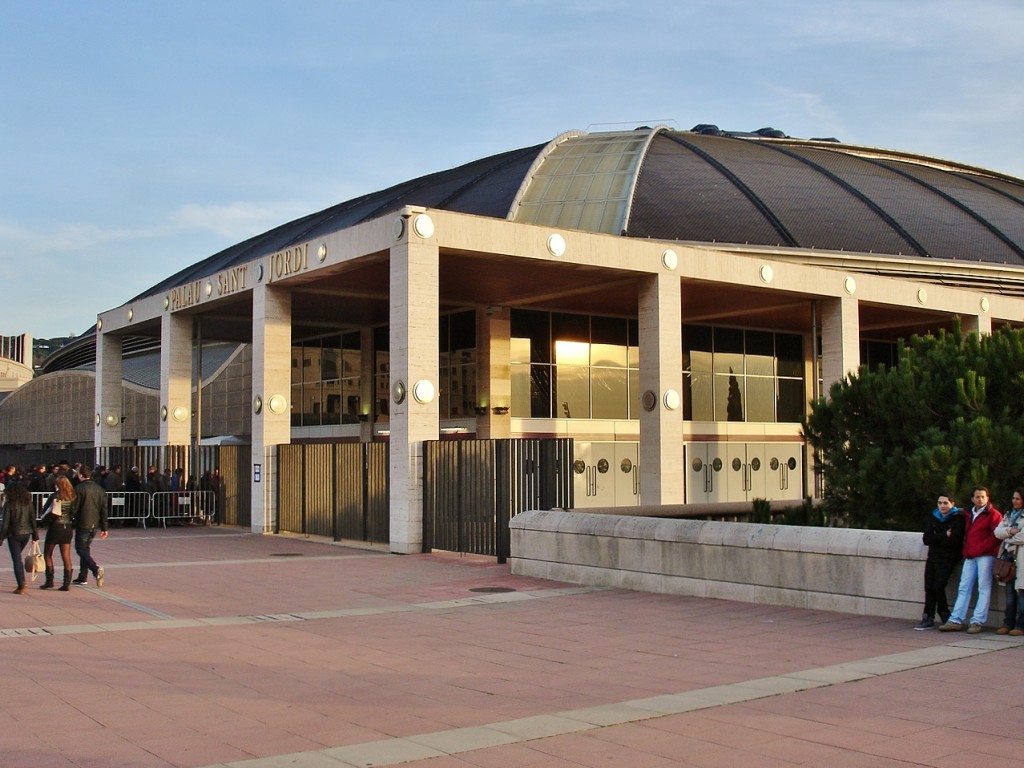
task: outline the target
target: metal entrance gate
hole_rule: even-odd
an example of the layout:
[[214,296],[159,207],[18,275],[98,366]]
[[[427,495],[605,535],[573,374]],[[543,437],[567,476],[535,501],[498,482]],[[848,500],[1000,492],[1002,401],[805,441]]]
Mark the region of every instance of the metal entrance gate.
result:
[[388,443],[324,443],[320,444],[287,444],[278,447],[278,530],[311,535],[329,536],[336,541],[343,539],[386,544],[390,539],[388,499]]
[[501,563],[510,555],[509,520],[520,512],[531,509],[569,508],[573,506],[573,439],[499,439],[431,441],[424,442],[424,550],[436,549],[496,556]]

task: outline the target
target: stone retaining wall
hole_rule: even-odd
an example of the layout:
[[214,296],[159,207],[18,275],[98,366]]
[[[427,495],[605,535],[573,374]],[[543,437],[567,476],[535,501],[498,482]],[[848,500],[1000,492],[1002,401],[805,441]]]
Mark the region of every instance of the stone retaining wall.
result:
[[[673,519],[554,510],[522,512],[511,520],[512,573],[572,583],[870,615],[919,620],[922,610],[925,548],[918,533]],[[1003,587],[995,584],[988,624],[1001,624]],[[949,585],[950,604],[955,596],[957,573]]]

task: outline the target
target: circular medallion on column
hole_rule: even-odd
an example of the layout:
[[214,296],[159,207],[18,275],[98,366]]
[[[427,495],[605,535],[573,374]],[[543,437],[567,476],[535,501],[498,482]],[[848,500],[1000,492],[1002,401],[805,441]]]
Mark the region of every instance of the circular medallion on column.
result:
[[641,405],[644,410],[650,412],[654,410],[657,404],[657,396],[655,392],[650,390],[647,390],[642,393],[641,400]]
[[406,386],[404,381],[398,379],[392,387],[392,399],[395,404],[399,404],[403,403],[406,397]]
[[773,270],[770,265],[764,264],[759,268],[759,276],[761,281],[767,284],[771,283],[773,279]]
[[160,415],[162,421],[166,421],[168,416],[168,409],[166,405],[161,407]]
[[257,282],[262,282],[264,275],[264,268],[262,264],[257,264],[256,270]]
[[205,293],[207,297],[211,296],[213,291],[213,286],[212,281],[207,281],[205,288]]
[[414,398],[418,403],[423,404],[429,403],[434,399],[435,391],[434,385],[429,381],[424,379],[418,381],[413,385],[412,392]]
[[163,302],[163,306],[165,311],[169,308],[170,300],[168,296],[165,296]]
[[101,423],[101,414],[97,412],[95,415],[95,423],[98,427]]
[[253,410],[255,414],[261,414],[263,407],[263,401],[261,396],[256,395],[253,400]]
[[429,238],[434,234],[435,228],[433,221],[427,214],[418,214],[412,221],[412,229],[418,237],[425,239]]
[[129,308],[127,312],[127,318],[129,322],[133,320],[134,313],[133,309]]
[[393,236],[396,241],[401,240],[405,232],[405,219],[400,216],[393,221],[392,232]]
[[928,294],[925,288],[920,288],[917,292],[917,299],[919,303],[923,305],[927,303],[928,299]]
[[676,270],[679,262],[677,253],[672,249],[665,249],[660,257],[663,265],[667,270],[672,271]]
[[278,415],[283,414],[287,407],[287,400],[282,394],[275,394],[270,397],[267,406],[271,413]]
[[105,423],[110,427],[114,427],[119,423],[119,419],[116,413],[109,413],[105,418]]
[[178,422],[182,422],[188,417],[189,413],[188,408],[181,406],[177,406],[171,411],[171,415],[174,420]]
[[681,398],[678,392],[673,389],[669,389],[664,393],[663,400],[666,409],[670,411],[677,410],[681,404]]
[[327,256],[328,251],[327,247],[325,243],[321,243],[318,249],[318,258],[319,262],[323,263]]
[[981,311],[985,313],[988,313],[990,309],[990,303],[988,297],[984,297],[980,300],[979,304]]
[[851,275],[845,278],[843,285],[844,289],[846,293],[851,295],[855,293],[857,287],[855,279]]
[[97,331],[98,331],[102,330],[103,324],[102,318],[98,318],[96,323]]
[[546,246],[550,254],[556,257],[561,257],[566,252],[566,243],[563,237],[559,234],[555,233],[550,235],[547,239]]

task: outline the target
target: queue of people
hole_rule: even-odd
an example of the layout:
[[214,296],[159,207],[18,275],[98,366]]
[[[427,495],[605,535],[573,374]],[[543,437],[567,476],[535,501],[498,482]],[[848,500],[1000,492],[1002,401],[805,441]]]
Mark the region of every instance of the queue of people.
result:
[[[1024,546],[1024,486],[1013,491],[1010,510],[1005,516],[992,504],[986,486],[976,486],[972,491],[970,507],[962,510],[956,507],[952,496],[948,493],[938,494],[936,509],[931,513],[922,536],[923,543],[928,547],[924,578],[924,614],[914,630],[926,630],[935,627],[942,632],[965,631],[970,634],[981,633],[988,619],[994,580],[994,567],[998,559],[1013,560],[1017,566],[1015,577],[1003,584],[1005,593],[1003,622],[996,634],[1024,636]],[[945,590],[957,564],[961,567],[956,599],[951,609],[948,604]],[[975,606],[970,610],[972,598]]]
[[[44,546],[45,580],[40,589],[51,589],[55,587],[54,549],[59,550],[63,567],[63,582],[57,591],[69,591],[71,583],[86,584],[91,572],[98,587],[103,587],[105,574],[91,554],[91,545],[96,536],[106,538],[108,534],[108,519],[106,490],[94,480],[92,467],[76,465],[74,469],[67,467],[67,471],[59,471],[53,480],[53,489],[43,508],[42,524],[47,528]],[[32,499],[32,485],[18,472],[8,470],[5,474],[3,521],[0,525],[0,542],[7,540],[17,585],[14,594],[26,594],[26,577],[23,557],[29,541],[39,541],[39,525]],[[72,580],[71,543],[73,539],[80,564],[78,577]],[[72,483],[72,474],[77,481]]]

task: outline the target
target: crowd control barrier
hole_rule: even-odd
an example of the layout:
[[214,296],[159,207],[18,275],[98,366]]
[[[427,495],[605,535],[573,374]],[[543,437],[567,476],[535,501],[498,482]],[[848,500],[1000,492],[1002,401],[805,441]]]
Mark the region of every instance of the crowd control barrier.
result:
[[[205,522],[214,522],[216,515],[216,501],[214,491],[157,492],[152,494],[144,492],[107,492],[108,514],[108,521],[134,521],[144,529],[147,525],[147,521],[159,522],[164,528],[169,521],[191,522],[197,520]],[[44,516],[44,507],[51,494],[47,492],[35,492],[31,494],[37,521]]]

